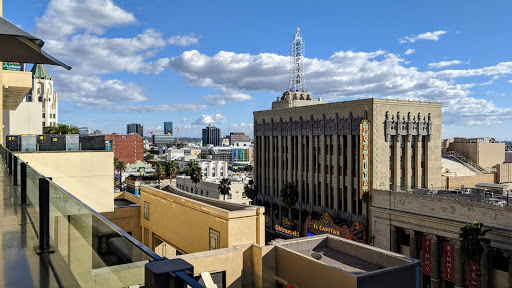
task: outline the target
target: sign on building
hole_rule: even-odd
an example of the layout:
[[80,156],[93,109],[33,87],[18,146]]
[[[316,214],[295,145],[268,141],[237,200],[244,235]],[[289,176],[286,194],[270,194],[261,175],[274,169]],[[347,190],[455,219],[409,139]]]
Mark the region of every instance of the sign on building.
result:
[[454,281],[454,245],[449,243],[450,242],[444,242],[443,247],[443,251],[444,271],[443,275],[445,280],[452,282]]
[[2,67],[3,70],[16,71],[21,71],[21,64],[17,62],[3,62]]
[[370,124],[368,120],[363,120],[360,125],[360,161],[360,193],[359,197],[365,202],[368,201],[370,194],[370,170],[369,166],[370,162]]
[[306,228],[308,235],[311,234],[315,235],[327,233],[358,242],[365,243],[367,239],[365,226],[360,221],[356,220],[352,224],[342,225],[336,225],[333,221],[329,214],[326,211],[319,220],[312,219],[311,214],[306,220]]
[[422,270],[423,274],[430,275],[431,275],[431,240],[426,237],[422,237]]
[[478,278],[478,266],[476,263],[472,262],[468,262],[468,288],[477,288],[479,287]]

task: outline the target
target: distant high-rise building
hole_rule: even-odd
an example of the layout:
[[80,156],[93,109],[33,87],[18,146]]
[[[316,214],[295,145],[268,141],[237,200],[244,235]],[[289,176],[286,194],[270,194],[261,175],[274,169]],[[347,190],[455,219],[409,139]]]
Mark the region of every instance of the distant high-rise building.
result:
[[220,129],[214,126],[208,125],[207,127],[202,130],[202,138],[203,146],[211,145],[216,146],[220,146],[221,141],[220,138]]
[[131,124],[127,124],[127,134],[136,133],[143,137],[144,137],[143,129],[143,125],[138,123],[133,123]]
[[173,122],[169,121],[168,122],[164,122],[164,134],[171,134],[172,136],[173,132]]
[[82,127],[78,128],[80,134],[82,135],[86,135],[90,133],[90,131],[88,127]]

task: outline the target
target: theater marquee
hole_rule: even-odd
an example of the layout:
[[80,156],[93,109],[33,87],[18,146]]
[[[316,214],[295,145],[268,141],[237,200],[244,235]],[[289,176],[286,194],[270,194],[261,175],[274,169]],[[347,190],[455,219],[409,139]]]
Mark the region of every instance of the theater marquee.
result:
[[368,201],[370,194],[370,166],[369,168],[370,162],[370,124],[368,120],[363,120],[360,125],[360,152],[359,156],[360,164],[360,197],[364,202]]

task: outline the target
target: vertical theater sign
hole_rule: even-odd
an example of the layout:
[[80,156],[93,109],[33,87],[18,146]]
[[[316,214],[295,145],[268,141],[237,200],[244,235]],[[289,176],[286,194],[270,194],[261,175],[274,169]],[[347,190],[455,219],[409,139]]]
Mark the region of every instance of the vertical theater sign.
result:
[[369,170],[370,160],[370,124],[368,120],[363,120],[360,125],[360,161],[360,185],[359,189],[360,193],[359,198],[364,202],[368,202],[370,195],[370,174]]

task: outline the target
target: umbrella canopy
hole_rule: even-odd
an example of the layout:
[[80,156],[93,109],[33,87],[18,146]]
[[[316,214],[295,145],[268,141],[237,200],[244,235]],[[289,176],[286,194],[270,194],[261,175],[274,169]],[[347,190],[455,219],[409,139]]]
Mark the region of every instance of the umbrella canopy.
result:
[[7,62],[15,62],[41,64],[48,64],[61,66],[70,71],[71,67],[63,63],[41,50],[44,44],[42,40],[24,31],[1,17],[0,18],[0,61]]

